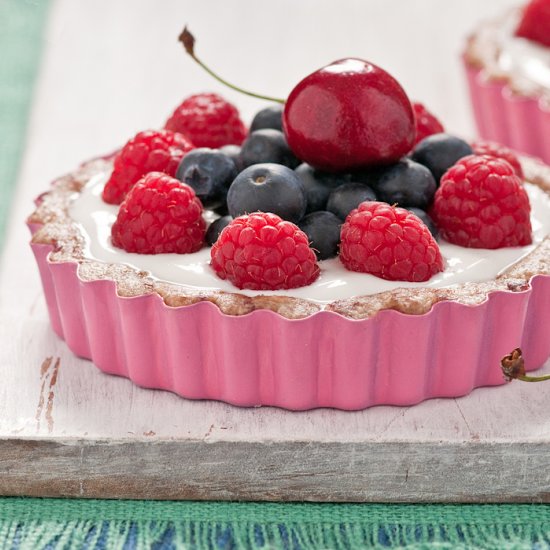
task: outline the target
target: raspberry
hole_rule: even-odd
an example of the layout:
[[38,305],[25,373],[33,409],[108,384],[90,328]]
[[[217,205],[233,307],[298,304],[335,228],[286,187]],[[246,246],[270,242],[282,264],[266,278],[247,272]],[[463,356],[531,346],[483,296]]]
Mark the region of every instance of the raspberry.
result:
[[515,246],[524,246],[532,243],[529,199],[520,179],[515,173],[511,165],[504,160],[495,157],[471,155],[460,160],[442,177],[441,184],[436,193],[433,209],[434,219],[443,238],[450,242],[464,247],[492,249]]
[[133,185],[145,174],[153,171],[162,172],[174,177],[179,164],[185,153],[191,150],[194,146],[183,136],[173,132],[164,130],[158,131],[149,130],[138,133],[134,138],[130,139],[118,153],[115,158],[113,171],[103,190],[103,201],[112,204],[120,204]]
[[348,215],[341,231],[340,260],[348,270],[368,273],[384,279],[417,282],[427,281],[436,273],[443,270],[443,260],[438,246],[427,227],[417,216],[405,209],[374,201],[362,203]]
[[522,168],[518,158],[512,150],[499,143],[488,141],[479,141],[472,144],[472,148],[475,155],[487,155],[505,160],[509,162],[518,176],[523,179],[524,176]]
[[426,109],[424,105],[418,102],[413,102],[412,105],[414,112],[416,124],[416,136],[414,146],[426,137],[435,134],[444,132],[444,128],[437,118],[430,112]]
[[315,252],[310,248],[306,234],[295,225],[271,213],[257,212],[235,218],[222,232],[211,250],[211,265],[220,278],[229,280],[238,288],[256,290],[274,290],[295,288],[311,284],[319,275]]
[[184,254],[195,252],[203,246],[206,224],[202,217],[203,208],[193,189],[168,175],[158,172],[150,172],[137,182],[127,195],[120,207],[117,218],[111,230],[112,241],[114,245],[127,251],[145,254],[174,253]]
[[550,48],[550,0],[532,0],[524,9],[522,18],[516,31],[516,35],[539,43]]
[[238,110],[231,104],[217,94],[197,94],[187,98],[177,107],[166,123],[165,128],[186,135],[198,147],[218,148],[230,144],[240,145],[244,140],[247,134],[246,128],[239,116]]

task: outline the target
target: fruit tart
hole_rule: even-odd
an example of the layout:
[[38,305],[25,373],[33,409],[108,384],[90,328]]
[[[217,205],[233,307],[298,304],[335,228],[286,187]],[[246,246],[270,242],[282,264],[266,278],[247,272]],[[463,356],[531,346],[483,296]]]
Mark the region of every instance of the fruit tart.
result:
[[[477,387],[504,384],[499,359],[515,347],[523,347],[527,371],[540,367],[550,355],[549,321],[550,313],[550,168],[531,158],[519,157],[507,147],[487,142],[469,143],[445,132],[441,122],[420,103],[412,103],[394,77],[368,61],[354,58],[333,62],[303,79],[284,100],[259,111],[247,131],[235,107],[216,94],[196,94],[181,103],[162,129],[139,132],[114,155],[93,159],[59,180],[37,200],[37,208],[28,220],[53,329],[76,355],[91,359],[103,372],[124,376],[143,387],[169,390],[189,399],[214,399],[241,406],[271,405],[296,410],[326,407],[354,410],[380,404],[410,405],[429,398],[463,396]],[[187,34],[183,40],[189,53],[195,55]]]
[[533,0],[524,5],[483,23],[472,33],[467,42],[463,58],[465,63],[472,105],[479,133],[483,138],[503,143],[517,150],[550,162],[550,0]]

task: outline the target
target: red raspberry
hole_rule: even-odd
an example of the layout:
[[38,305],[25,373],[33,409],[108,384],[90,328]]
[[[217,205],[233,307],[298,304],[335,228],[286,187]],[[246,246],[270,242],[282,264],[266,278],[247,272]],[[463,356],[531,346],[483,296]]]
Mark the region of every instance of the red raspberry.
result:
[[476,155],[487,155],[505,160],[510,163],[516,173],[520,178],[524,177],[522,168],[518,158],[512,150],[501,144],[489,141],[480,141],[472,143],[472,149]]
[[424,105],[418,102],[413,102],[412,105],[414,111],[416,124],[416,136],[414,145],[415,145],[425,138],[431,135],[444,132],[444,127],[440,122],[431,112],[426,109]]
[[296,225],[271,213],[257,212],[235,218],[222,232],[211,250],[211,265],[221,279],[227,279],[239,288],[255,290],[270,290],[289,289],[309,285],[318,277],[319,273],[315,252],[309,247],[308,238]]
[[158,131],[149,130],[138,133],[134,138],[130,139],[118,153],[115,158],[113,171],[103,190],[103,201],[112,204],[120,204],[133,185],[145,174],[153,171],[162,172],[174,177],[178,166],[185,153],[191,150],[193,146],[184,136],[173,132],[164,130]]
[[120,207],[117,218],[111,230],[112,241],[114,245],[127,251],[145,254],[174,253],[184,254],[198,251],[203,246],[206,224],[202,217],[203,207],[191,187],[165,174],[158,172],[150,172],[137,182],[127,195]]
[[433,209],[433,215],[442,235],[447,241],[464,247],[492,249],[515,246],[524,246],[532,243],[529,199],[520,179],[515,173],[511,165],[504,160],[488,156],[469,155],[463,158],[446,172],[436,193]]
[[217,94],[205,94],[192,95],[184,100],[175,110],[166,123],[165,128],[186,135],[198,147],[218,148],[230,144],[240,145],[244,140],[247,134],[246,128],[239,116],[238,110],[230,103]]
[[545,46],[550,47],[550,0],[532,0],[524,9],[522,18],[516,32],[517,36],[538,42]]
[[367,201],[362,203],[348,215],[341,231],[340,259],[348,270],[368,273],[384,279],[417,282],[427,281],[436,273],[443,270],[443,260],[438,246],[426,225],[415,215],[408,210],[375,201]]

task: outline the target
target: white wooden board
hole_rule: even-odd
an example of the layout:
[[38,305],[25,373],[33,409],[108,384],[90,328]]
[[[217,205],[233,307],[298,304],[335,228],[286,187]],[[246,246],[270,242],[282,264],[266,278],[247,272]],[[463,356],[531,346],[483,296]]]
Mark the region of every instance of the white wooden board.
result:
[[[126,380],[103,375],[88,361],[75,358],[50,329],[38,277],[23,221],[32,208],[32,198],[46,188],[50,179],[75,167],[81,159],[113,149],[137,130],[159,125],[179,99],[193,92],[217,87],[184,58],[175,40],[182,23],[188,22],[198,38],[198,50],[233,80],[273,94],[283,94],[305,73],[339,56],[362,55],[391,68],[415,97],[423,98],[460,134],[472,133],[457,58],[461,37],[479,16],[495,12],[512,2],[448,1],[444,11],[439,0],[409,3],[405,0],[384,1],[302,2],[257,3],[251,0],[228,3],[162,1],[132,2],[132,17],[127,17],[128,2],[60,0],[54,4],[29,132],[28,143],[0,271],[0,494],[17,495],[150,498],[354,501],[541,501],[550,502],[550,383],[532,385],[515,382],[499,388],[478,389],[466,398],[429,401],[411,408],[380,407],[353,413],[329,410],[295,413],[274,409],[239,409],[222,403],[185,401],[169,393],[139,389]],[[260,104],[228,93],[248,118]],[[326,40],[329,25],[335,25],[333,41]],[[268,32],[260,20],[273,24]],[[210,17],[215,3],[217,18]]]

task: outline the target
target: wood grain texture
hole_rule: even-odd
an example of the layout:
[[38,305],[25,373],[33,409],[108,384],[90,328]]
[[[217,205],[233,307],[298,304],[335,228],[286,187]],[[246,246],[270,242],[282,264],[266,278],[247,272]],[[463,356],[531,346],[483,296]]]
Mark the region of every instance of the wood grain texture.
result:
[[[204,58],[213,59],[234,80],[250,87],[260,81],[267,92],[283,94],[304,73],[328,61],[352,53],[371,57],[400,75],[415,97],[422,97],[460,134],[472,132],[466,117],[465,93],[455,56],[462,37],[481,15],[497,11],[512,2],[449,1],[446,16],[453,25],[451,30],[432,23],[440,0],[415,2],[415,39],[408,42],[415,60],[434,56],[432,66],[417,65],[413,75],[410,57],[395,45],[383,47],[390,19],[397,36],[407,36],[413,3],[394,0],[395,9],[385,10],[386,0],[345,2],[336,27],[343,40],[332,45],[316,36],[334,20],[333,3],[292,2],[293,21],[285,21],[291,5],[264,13],[248,0],[226,6],[215,4],[220,16],[213,21],[205,15],[214,2],[162,2],[134,2],[134,17],[127,19],[125,2],[59,0],[54,6],[48,33],[47,48],[31,121],[28,143],[0,272],[0,494],[10,495],[196,499],[445,502],[550,502],[550,384],[511,384],[497,388],[480,388],[465,398],[432,400],[411,408],[379,407],[353,413],[329,410],[294,413],[271,408],[239,409],[222,403],[186,401],[166,392],[143,390],[124,379],[103,375],[90,362],[74,357],[51,330],[23,219],[32,209],[32,199],[46,188],[50,179],[75,167],[80,160],[113,149],[135,131],[160,124],[180,98],[198,90],[218,88],[184,59],[174,40],[182,21],[192,23]],[[274,28],[287,23],[286,42],[264,37],[260,19],[268,15]],[[239,58],[226,41],[226,21],[234,22],[232,36],[240,35],[265,49],[234,43],[242,50]],[[265,52],[278,52],[280,70],[263,73]],[[249,119],[259,103],[231,95]],[[317,27],[303,25],[314,6],[319,6]],[[433,32],[449,34],[435,52]],[[368,14],[370,33],[358,32]],[[248,65],[241,60],[244,50],[251,53]],[[320,47],[302,48],[308,41]],[[85,20],[87,33],[79,32]]]
[[18,440],[3,445],[0,473],[0,493],[12,495],[54,496],[74,497],[245,500],[375,502],[521,502],[550,502],[550,475],[548,471],[548,447],[544,444],[533,444],[523,453],[510,453],[509,444],[502,443],[443,446],[437,443],[386,442],[382,443],[289,442],[285,444],[250,442],[246,443],[222,441],[201,444],[197,441],[119,442],[54,441]]

